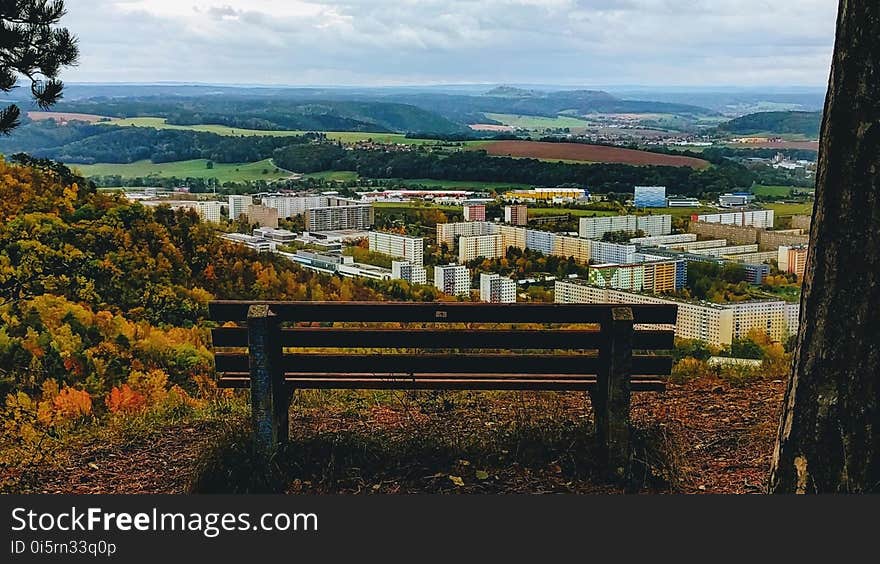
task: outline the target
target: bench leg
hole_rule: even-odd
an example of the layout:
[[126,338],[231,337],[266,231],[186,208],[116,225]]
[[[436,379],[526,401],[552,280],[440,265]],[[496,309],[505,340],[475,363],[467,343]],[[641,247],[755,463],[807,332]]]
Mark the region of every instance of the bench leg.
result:
[[279,321],[267,305],[251,305],[248,314],[248,340],[251,384],[250,388],[253,430],[256,451],[266,454],[274,453],[288,438],[290,392],[284,380],[282,364],[282,350]]
[[596,424],[596,431],[601,460],[613,480],[628,481],[631,473],[630,416],[632,352],[633,338],[633,316],[631,308],[620,307],[613,309],[611,319],[602,325],[603,342],[600,351],[600,357],[603,361],[597,380],[597,384],[591,395]]

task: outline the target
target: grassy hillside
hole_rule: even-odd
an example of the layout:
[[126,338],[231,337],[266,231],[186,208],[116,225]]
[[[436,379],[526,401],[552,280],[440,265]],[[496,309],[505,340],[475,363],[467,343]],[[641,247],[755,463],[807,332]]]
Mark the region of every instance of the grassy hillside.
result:
[[184,161],[161,163],[156,163],[146,160],[125,164],[102,163],[90,165],[77,165],[73,167],[86,177],[116,175],[126,178],[159,177],[168,178],[215,178],[219,182],[241,182],[261,180],[270,181],[290,177],[289,173],[276,168],[270,159],[249,163],[230,164],[222,163],[214,163],[213,168],[207,168],[207,159],[196,159]]

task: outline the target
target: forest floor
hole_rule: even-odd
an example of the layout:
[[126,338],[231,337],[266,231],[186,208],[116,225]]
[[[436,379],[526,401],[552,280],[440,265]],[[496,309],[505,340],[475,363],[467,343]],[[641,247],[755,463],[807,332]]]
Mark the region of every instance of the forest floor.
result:
[[[257,473],[247,445],[246,422],[182,421],[135,433],[105,434],[81,440],[53,465],[36,469],[29,477],[29,491],[52,493],[164,493],[281,491],[295,493],[616,493],[625,491],[598,478],[588,397],[580,393],[374,393],[340,392],[302,392],[291,410],[291,447]],[[765,489],[784,387],[781,380],[755,379],[741,385],[713,378],[700,378],[680,385],[670,384],[665,394],[634,394],[633,406],[637,484],[630,490],[645,493],[762,493]]]

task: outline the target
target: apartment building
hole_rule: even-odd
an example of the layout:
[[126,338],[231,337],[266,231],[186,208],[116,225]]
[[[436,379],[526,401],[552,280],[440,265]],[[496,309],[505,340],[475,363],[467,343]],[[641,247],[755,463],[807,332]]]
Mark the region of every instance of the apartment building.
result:
[[328,205],[329,198],[326,196],[315,195],[309,196],[295,196],[276,194],[272,194],[261,197],[261,205],[278,210],[278,214],[280,218],[289,218],[298,215],[304,214],[308,209],[315,208],[324,207]]
[[772,231],[760,231],[758,235],[758,243],[761,250],[765,251],[769,251],[777,249],[782,246],[787,246],[792,247],[806,245],[809,243],[809,235],[804,233],[799,229],[790,229],[792,230]]
[[230,220],[237,220],[240,216],[248,214],[248,207],[254,204],[253,197],[249,195],[228,195],[228,216]]
[[704,249],[723,247],[727,246],[727,240],[723,239],[711,239],[713,240],[692,241],[658,245],[658,247],[686,252],[690,252],[695,250]]
[[603,264],[613,263],[620,264],[628,264],[636,262],[635,257],[637,250],[636,245],[630,244],[623,244],[599,241],[592,241],[590,254],[591,259],[594,263]]
[[688,226],[688,231],[692,234],[705,238],[718,239],[724,239],[735,245],[750,244],[758,243],[758,229],[754,227],[729,224],[702,222],[704,221],[691,221]]
[[409,261],[392,261],[392,279],[404,279],[412,284],[426,284],[427,280],[426,269],[420,264],[415,264]]
[[587,280],[590,284],[601,287],[637,292],[660,293],[680,290],[685,286],[687,278],[687,263],[683,260],[665,260],[663,261],[641,262],[629,264],[599,264],[590,266]]
[[360,204],[353,201],[335,198],[329,198],[329,206],[310,208],[305,211],[305,223],[308,231],[313,232],[348,230],[365,230],[371,228],[374,222],[374,211],[371,204]]
[[524,226],[528,224],[528,208],[524,205],[509,205],[504,207],[504,219],[505,223],[516,226]]
[[718,304],[671,299],[593,286],[583,280],[560,280],[555,283],[555,303],[652,304],[674,304],[678,306],[678,315],[674,329],[677,337],[704,341],[718,345],[730,345],[734,339],[745,337],[752,329],[759,329],[777,341],[784,341],[797,332],[797,314],[799,305],[778,301],[758,301],[727,304]]
[[804,276],[808,254],[808,245],[793,246],[795,247],[783,246],[779,247],[777,253],[778,268],[784,272],[795,273],[799,278]]
[[481,301],[491,303],[516,303],[516,281],[496,274],[480,273],[480,297]]
[[801,229],[805,232],[809,232],[811,225],[811,221],[812,219],[810,215],[796,215],[791,218],[791,228]]
[[758,251],[760,252],[729,254],[722,255],[722,258],[731,260],[736,262],[760,264],[769,262],[772,260],[777,260],[778,256],[778,251]]
[[424,265],[424,239],[390,233],[373,231],[368,234],[369,250],[398,258],[402,258],[416,265]]
[[726,255],[734,255],[740,253],[753,253],[758,251],[758,245],[754,244],[750,245],[730,246],[724,246],[711,248],[695,249],[690,250],[689,253],[715,257],[719,258]]
[[580,218],[579,223],[579,236],[588,239],[601,239],[606,233],[624,231],[631,232],[642,231],[645,236],[658,236],[671,234],[672,228],[671,215],[661,215],[631,216],[609,216]]
[[463,207],[463,218],[465,222],[471,222],[478,221],[482,222],[486,221],[486,207],[484,204],[470,203],[465,203]]
[[472,236],[459,237],[458,242],[458,259],[460,264],[464,264],[478,257],[491,258],[496,258],[504,256],[506,250],[501,234],[494,235]]
[[631,243],[643,247],[666,246],[678,243],[685,243],[697,241],[697,234],[686,233],[684,234],[675,234],[647,237],[632,238],[628,241]]
[[468,296],[470,293],[471,280],[469,271],[467,267],[454,264],[448,264],[450,265],[434,266],[434,284],[437,289],[448,295],[459,296]]
[[455,244],[455,238],[463,236],[478,236],[496,234],[500,226],[487,222],[457,222],[453,223],[445,223],[437,224],[437,239],[438,245],[445,243],[451,247]]
[[255,224],[262,227],[277,228],[279,215],[277,209],[271,208],[261,205],[250,204],[247,207],[246,213],[247,219],[250,224]]
[[551,254],[564,257],[572,257],[577,261],[585,264],[589,262],[591,255],[592,241],[588,239],[582,239],[578,237],[573,237],[560,235],[556,235],[553,242],[553,249]]
[[635,207],[640,208],[662,208],[666,207],[666,186],[634,186],[634,198],[633,202]]
[[725,213],[696,215],[692,217],[692,221],[698,222],[717,223],[728,225],[732,225],[747,226],[766,229],[771,229],[774,225],[774,210],[757,210],[755,211],[746,211]]
[[220,201],[200,201],[195,203],[195,208],[202,220],[206,222],[218,223],[222,221],[223,217],[221,213],[222,205]]

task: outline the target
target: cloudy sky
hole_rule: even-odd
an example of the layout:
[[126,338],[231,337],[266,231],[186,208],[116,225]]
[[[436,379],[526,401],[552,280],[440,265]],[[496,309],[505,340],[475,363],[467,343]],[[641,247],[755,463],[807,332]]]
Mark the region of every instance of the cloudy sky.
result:
[[364,85],[494,83],[591,85],[710,86],[824,85],[827,81],[838,0],[221,0],[68,0],[67,26],[80,37],[81,65],[64,73],[66,81],[138,82],[177,81],[253,84],[326,85]]

